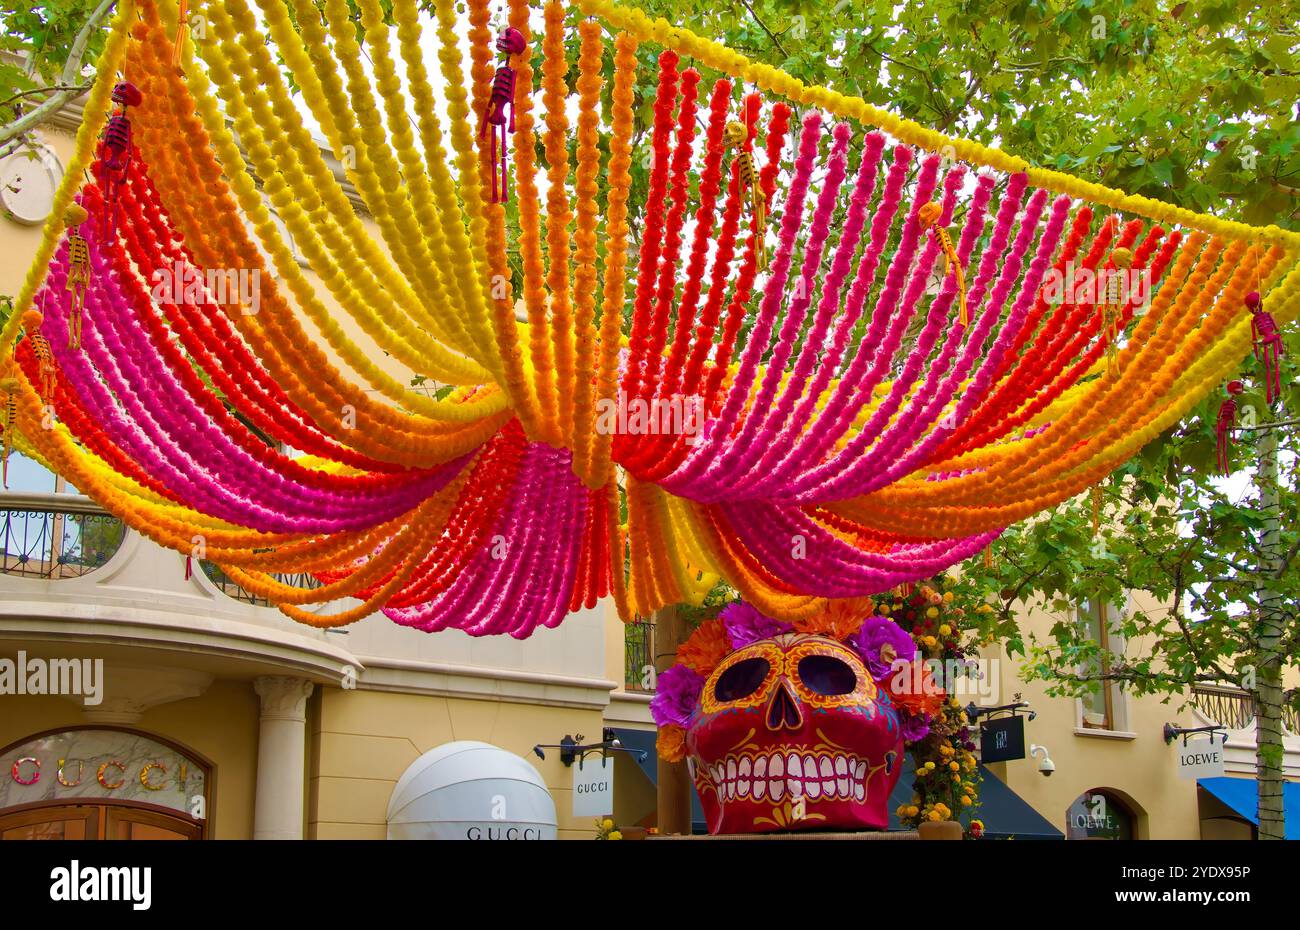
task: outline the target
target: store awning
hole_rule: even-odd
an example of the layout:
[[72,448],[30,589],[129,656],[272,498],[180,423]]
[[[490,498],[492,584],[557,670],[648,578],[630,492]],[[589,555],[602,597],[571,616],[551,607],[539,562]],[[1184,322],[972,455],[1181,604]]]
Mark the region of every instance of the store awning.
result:
[[[1254,825],[1258,826],[1258,791],[1257,780],[1253,778],[1219,776],[1199,779],[1197,784]],[[1283,782],[1283,801],[1285,824],[1285,838],[1289,840],[1300,840],[1300,782]]]
[[[526,759],[485,742],[465,740],[445,743],[421,755],[402,773],[390,797],[386,818],[388,839],[410,840],[507,840],[556,839],[557,824],[554,800],[542,776]],[[508,820],[487,817],[499,800],[502,811],[508,811]]]
[[981,801],[977,817],[985,824],[985,837],[993,839],[1042,840],[1063,840],[1065,835],[993,773],[982,765],[978,769],[981,780],[979,789]]
[[[1050,840],[1064,840],[1063,834],[1000,779],[981,765],[977,771],[980,778],[978,818],[983,822],[985,828],[984,837],[991,839]],[[913,769],[910,755],[905,755],[901,777],[889,800],[890,829],[903,829],[894,811],[900,806],[909,803],[912,795]]]
[[[644,758],[638,759],[635,751],[631,757],[637,763],[652,785],[657,785],[658,770],[655,743],[657,734],[655,730],[641,730],[621,728],[614,728],[614,734],[623,747],[644,753]],[[700,834],[707,833],[707,828],[702,809],[696,792],[692,784],[691,797],[691,810],[692,832]]]

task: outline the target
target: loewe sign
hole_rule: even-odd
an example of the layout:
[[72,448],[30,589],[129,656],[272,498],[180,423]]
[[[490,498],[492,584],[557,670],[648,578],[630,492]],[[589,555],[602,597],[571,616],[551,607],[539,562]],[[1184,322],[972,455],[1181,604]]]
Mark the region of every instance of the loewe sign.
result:
[[1224,751],[1227,737],[1211,734],[1209,739],[1194,740],[1178,746],[1178,772],[1180,777],[1187,780],[1223,776],[1225,771],[1224,762]]

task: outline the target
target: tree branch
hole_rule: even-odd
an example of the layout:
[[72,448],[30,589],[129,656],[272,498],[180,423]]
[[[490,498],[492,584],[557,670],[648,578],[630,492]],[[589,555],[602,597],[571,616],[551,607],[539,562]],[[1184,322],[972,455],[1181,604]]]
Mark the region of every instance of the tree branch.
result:
[[90,83],[80,85],[66,85],[60,84],[38,87],[16,93],[0,102],[0,108],[8,107],[15,104],[25,97],[56,92],[70,91],[79,94],[89,89]]
[[790,57],[779,38],[762,20],[756,13],[748,0],[741,0],[742,4],[749,13],[751,17],[767,35],[786,60]]
[[57,91],[31,111],[13,120],[0,130],[0,145],[39,125],[69,102],[84,92],[84,88],[74,85],[74,80],[80,76],[82,61],[91,36],[115,5],[117,0],[102,0],[99,6],[92,12],[74,40],[60,80],[65,89]]

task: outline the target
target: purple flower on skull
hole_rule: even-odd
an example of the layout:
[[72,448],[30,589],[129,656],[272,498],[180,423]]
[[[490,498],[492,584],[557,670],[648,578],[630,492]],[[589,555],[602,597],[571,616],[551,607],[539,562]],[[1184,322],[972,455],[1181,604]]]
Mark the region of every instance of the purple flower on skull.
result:
[[887,677],[896,661],[911,662],[916,654],[915,644],[910,635],[886,616],[873,615],[864,621],[861,628],[848,642],[861,656],[873,677],[878,681]]
[[672,725],[687,727],[704,685],[704,679],[692,669],[684,665],[674,665],[657,676],[655,697],[651,700],[650,711],[658,727]]
[[930,721],[927,715],[913,715],[903,711],[900,714],[900,728],[905,743],[913,743],[923,739],[930,733]]
[[792,631],[793,625],[768,617],[757,610],[753,605],[740,601],[735,601],[725,606],[719,614],[733,649],[739,649],[754,642]]

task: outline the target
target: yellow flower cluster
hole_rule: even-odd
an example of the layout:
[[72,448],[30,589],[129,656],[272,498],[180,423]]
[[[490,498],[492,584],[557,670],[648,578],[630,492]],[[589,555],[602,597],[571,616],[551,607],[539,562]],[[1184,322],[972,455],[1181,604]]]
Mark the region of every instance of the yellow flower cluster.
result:
[[598,23],[585,19],[578,27],[581,39],[578,82],[579,104],[577,143],[576,205],[573,338],[574,368],[572,387],[573,401],[567,442],[573,453],[574,471],[589,487],[602,485],[606,479],[592,475],[591,452],[595,405],[593,380],[595,376],[595,317],[598,241],[597,235],[600,158],[599,146],[601,73],[603,45]]
[[[599,356],[597,360],[595,390],[597,403],[612,403],[617,387],[622,314],[625,297],[629,228],[627,224],[632,142],[637,40],[626,33],[620,33],[615,40],[614,78],[609,146],[610,152],[607,175],[608,207],[606,226],[606,253],[602,291]],[[612,478],[611,455],[612,437],[605,431],[593,437],[590,466],[583,478],[589,486],[598,486]]]
[[[431,319],[420,314],[423,301],[406,284],[413,259],[397,274],[362,227],[298,115],[277,66],[264,46],[245,42],[241,37],[257,24],[243,0],[213,0],[205,8],[217,40],[197,44],[257,175],[262,178],[271,202],[312,265],[336,299],[385,350],[417,372],[451,383],[480,383],[488,373],[484,367],[452,352],[415,325],[417,319],[434,329]],[[458,406],[420,397],[382,370],[342,330],[330,310],[324,306],[279,236],[256,188],[232,176],[232,187],[293,295],[332,346],[351,367],[389,397],[435,417],[464,417]],[[281,4],[268,3],[268,25],[286,57],[310,73],[325,72],[320,56],[329,55],[328,48],[314,45],[316,72],[307,67],[306,53]],[[411,216],[402,226],[379,205],[375,215],[389,243],[423,241]],[[209,126],[229,175],[248,174],[240,152],[221,145],[222,128]],[[325,102],[336,98],[323,92],[321,81],[303,81],[303,97],[326,114]],[[351,131],[338,136],[338,152],[352,145],[359,165],[368,157],[359,133]],[[380,197],[380,181],[370,172],[358,172],[359,186],[371,197]],[[336,106],[324,124],[332,128],[344,117]],[[385,294],[397,295],[400,312],[383,305]],[[196,69],[189,82],[200,87],[204,78]],[[393,248],[400,262],[406,255],[405,249]],[[505,399],[498,397],[493,406],[504,410]],[[439,290],[437,297],[446,305],[446,295]],[[328,79],[338,82],[331,66]]]

